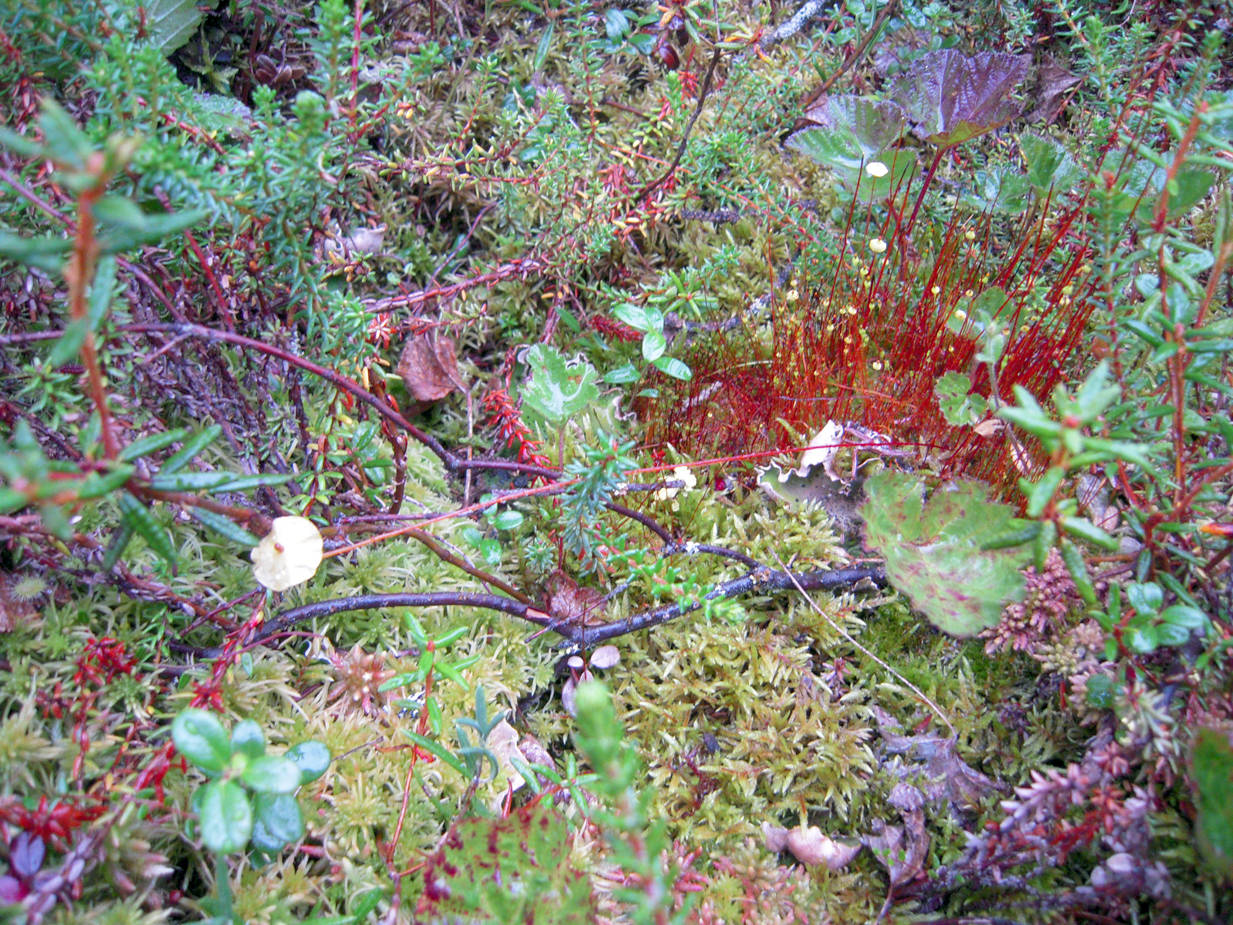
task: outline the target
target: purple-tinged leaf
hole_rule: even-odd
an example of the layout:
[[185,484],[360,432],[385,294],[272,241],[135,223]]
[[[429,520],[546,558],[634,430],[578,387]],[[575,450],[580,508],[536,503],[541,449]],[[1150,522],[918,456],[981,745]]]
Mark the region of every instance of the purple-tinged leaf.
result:
[[1028,75],[1028,59],[1024,56],[987,52],[970,57],[952,49],[927,53],[893,84],[893,95],[906,111],[915,133],[925,141],[944,149],[1004,125],[1018,114],[1018,107],[1009,99],[1015,89]]

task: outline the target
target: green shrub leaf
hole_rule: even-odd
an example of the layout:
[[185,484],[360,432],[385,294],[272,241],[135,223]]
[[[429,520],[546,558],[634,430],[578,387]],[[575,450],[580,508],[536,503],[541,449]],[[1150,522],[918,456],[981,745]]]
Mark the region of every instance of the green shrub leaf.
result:
[[247,765],[242,774],[242,781],[254,791],[272,793],[290,793],[299,787],[301,780],[300,766],[284,756],[261,755]]
[[304,833],[302,814],[296,798],[290,794],[257,793],[253,800],[254,817],[251,840],[254,847],[270,853],[278,852],[287,845],[298,840]]
[[293,747],[283,756],[297,766],[301,785],[317,779],[325,772],[331,762],[331,755],[328,748],[320,742],[315,740],[309,740]]
[[241,850],[247,845],[252,832],[253,823],[252,812],[248,796],[239,785],[231,781],[214,781],[204,786],[199,810],[202,838],[206,846],[216,852],[224,854]]
[[214,714],[202,709],[192,708],[183,711],[174,720],[172,726],[173,741],[178,751],[197,767],[211,775],[221,773],[228,763],[231,755],[231,747],[225,730]]

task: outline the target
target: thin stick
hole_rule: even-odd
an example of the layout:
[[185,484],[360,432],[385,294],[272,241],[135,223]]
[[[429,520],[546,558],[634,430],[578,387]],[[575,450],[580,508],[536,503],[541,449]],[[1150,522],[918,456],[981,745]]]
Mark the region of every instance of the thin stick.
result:
[[887,663],[859,642],[840,625],[821,609],[800,584],[794,573],[790,571],[777,554],[772,550],[772,554],[783,571],[814,610],[850,643],[861,652],[891,674],[911,690],[919,699],[930,707],[948,728],[952,737],[957,738],[957,733],[953,725],[937,705],[918,688]]

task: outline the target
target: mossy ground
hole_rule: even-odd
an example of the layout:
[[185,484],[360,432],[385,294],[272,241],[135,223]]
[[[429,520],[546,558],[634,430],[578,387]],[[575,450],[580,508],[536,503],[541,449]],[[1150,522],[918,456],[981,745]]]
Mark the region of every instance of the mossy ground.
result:
[[[142,135],[142,155],[117,183],[150,209],[209,205],[213,226],[133,253],[100,344],[112,402],[127,440],[177,426],[223,425],[227,434],[193,464],[201,471],[294,472],[293,485],[214,499],[271,514],[310,509],[340,542],[363,543],[399,517],[441,515],[534,480],[502,471],[451,473],[425,445],[379,423],[353,396],[255,351],[140,340],[120,326],[148,318],[242,330],[413,405],[397,367],[403,341],[428,329],[453,339],[464,387],[417,416],[414,424],[462,457],[534,453],[556,467],[623,440],[635,444],[631,483],[669,478],[676,464],[698,464],[700,485],[670,495],[655,488],[612,495],[676,537],[800,571],[848,566],[868,556],[853,520],[761,489],[752,461],[796,465],[781,445],[826,422],[824,410],[771,420],[766,389],[738,393],[738,369],[765,383],[815,382],[809,355],[768,371],[777,338],[823,326],[816,309],[836,266],[806,264],[845,249],[853,278],[868,276],[870,262],[851,261],[890,214],[853,201],[828,171],[781,145],[810,92],[841,69],[849,91],[869,94],[921,50],[1040,44],[1094,76],[1047,128],[1088,161],[1131,80],[1125,62],[1149,60],[1170,34],[1163,20],[1102,32],[1071,4],[902,2],[887,20],[857,1],[782,42],[764,40],[793,10],[745,2],[636,4],[441,1],[350,6],[334,1],[215,9],[171,61],[124,30],[100,30],[90,11],[21,9],[10,24],[22,39],[4,73],[27,94],[63,97],[93,140]],[[525,922],[627,920],[605,830],[553,789],[537,803],[509,768],[475,785],[409,739],[430,714],[429,737],[456,751],[456,722],[474,716],[477,691],[563,775],[573,765],[576,724],[560,696],[570,672],[558,635],[477,606],[363,609],[304,621],[220,664],[215,654],[252,615],[365,594],[491,592],[475,575],[404,534],[346,550],[300,587],[262,599],[242,546],[206,531],[163,495],[148,510],[176,547],[176,567],[138,536],[110,572],[98,567],[122,517],[110,497],[75,505],[67,540],[6,514],[0,583],[0,760],[1,856],[14,871],[19,817],[45,800],[93,817],[42,835],[52,868],[93,823],[107,830],[45,921],[150,924],[199,918],[218,871],[195,831],[189,800],[202,775],[176,760],[154,779],[142,776],[167,754],[170,720],[206,690],[228,721],[256,720],[275,750],[316,738],[334,755],[329,771],[300,792],[307,834],[277,858],[236,852],[225,869],[239,923],[479,920],[508,899]],[[693,922],[872,922],[982,912],[1006,898],[981,886],[927,893],[928,873],[958,860],[971,839],[1005,817],[1000,803],[1041,774],[1083,761],[1094,732],[1117,726],[1029,656],[943,635],[890,589],[751,595],[615,640],[620,662],[601,671],[642,772],[650,822],[663,824],[682,876],[665,909],[691,902]],[[645,568],[576,554],[562,540],[570,495],[527,495],[511,505],[525,520],[505,530],[472,509],[424,528],[453,555],[523,591],[539,607],[555,568],[606,595],[604,620],[618,620],[745,572],[731,557],[681,554],[657,563],[664,538],[609,510],[588,524],[610,548],[646,549]],[[58,461],[97,440],[78,367],[45,368],[40,338],[16,339],[3,360],[4,417],[50,415],[40,441]],[[1021,168],[1012,145],[990,135],[942,162],[914,244],[927,257],[969,218],[988,223],[990,267],[1024,240],[1018,212],[961,212],[969,184]],[[897,786],[938,787],[938,767],[968,789],[924,805],[918,868],[892,885],[895,860],[867,850],[836,871],[767,848],[764,826],[813,827],[847,844],[911,821],[893,801]],[[523,416],[528,444],[503,439],[483,400],[497,390],[515,404],[532,375],[518,350],[542,342],[594,372],[603,392],[566,421]],[[1175,752],[1155,781],[1152,842],[1191,908],[1228,909],[1195,854],[1183,763]],[[6,335],[60,329],[61,280],[5,266]],[[1048,900],[1084,889],[1099,858],[1080,849],[1011,896],[1032,920],[1082,915]],[[671,348],[701,372],[688,387],[650,371],[639,333],[611,320],[626,301],[661,312]],[[421,659],[412,614],[430,639],[465,631],[440,659],[467,668],[383,693],[372,681],[414,671]],[[1,224],[42,229],[47,210],[19,195]],[[67,210],[45,175],[14,156],[4,167]],[[1111,915],[1147,915],[1152,903],[1118,897]],[[239,100],[253,112],[217,122],[209,107]],[[150,276],[175,295],[173,315],[143,287]],[[505,884],[486,865],[496,855],[521,874]],[[1195,227],[1212,226],[1213,199],[1196,206]],[[355,229],[384,235],[374,248],[356,245]],[[1203,697],[1228,698],[1215,669]],[[945,468],[934,446],[911,464]],[[1086,351],[1056,361],[1078,374]],[[867,57],[857,42],[886,25]],[[506,895],[465,907],[497,883]],[[450,868],[453,896],[431,878]],[[944,757],[934,766],[906,738]],[[1203,9],[1183,26],[1204,33]],[[828,396],[795,394],[803,409]]]

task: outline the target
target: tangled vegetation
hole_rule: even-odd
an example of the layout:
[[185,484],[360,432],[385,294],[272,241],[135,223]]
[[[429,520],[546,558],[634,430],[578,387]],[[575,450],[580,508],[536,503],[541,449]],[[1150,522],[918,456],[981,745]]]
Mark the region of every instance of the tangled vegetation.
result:
[[1233,919],[1233,510],[1233,281],[1233,25],[1216,0],[1116,7],[1073,0],[758,4],[744,0],[88,1],[14,0],[0,19],[0,601],[0,911],[23,923],[699,922],[1227,922]]

